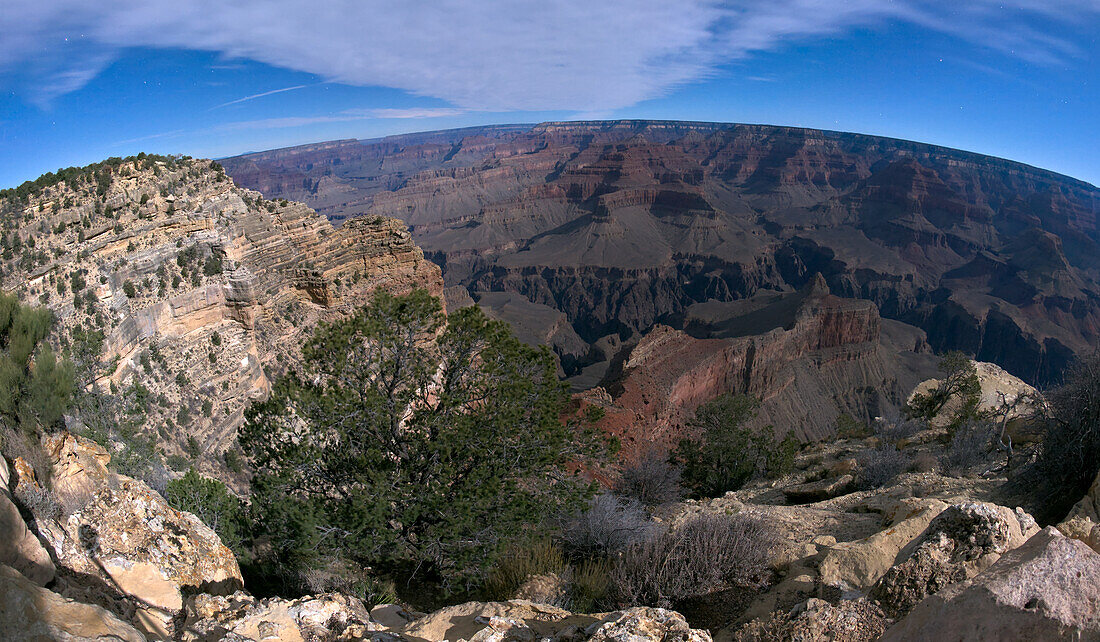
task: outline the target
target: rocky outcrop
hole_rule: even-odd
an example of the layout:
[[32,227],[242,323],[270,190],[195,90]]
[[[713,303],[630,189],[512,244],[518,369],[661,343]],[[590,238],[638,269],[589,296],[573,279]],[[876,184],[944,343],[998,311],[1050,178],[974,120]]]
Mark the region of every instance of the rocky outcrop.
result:
[[146,415],[141,434],[158,442],[165,454],[186,459],[205,473],[228,477],[220,456],[233,442],[246,406],[269,391],[268,370],[279,371],[298,358],[297,347],[315,324],[363,304],[377,287],[400,293],[421,286],[440,296],[443,285],[438,267],[424,259],[403,222],[376,216],[359,218],[338,229],[303,204],[265,200],[258,193],[238,188],[210,161],[145,158],[91,166],[86,175],[43,188],[24,201],[3,204],[19,211],[17,230],[5,232],[5,246],[18,242],[21,255],[8,250],[3,257],[3,288],[17,291],[25,301],[50,307],[58,318],[58,342],[98,352],[89,356],[103,386]]
[[382,626],[372,622],[366,607],[358,599],[340,594],[309,596],[294,600],[272,598],[260,600],[244,592],[237,592],[228,596],[198,595],[188,600],[184,620],[176,638],[184,642],[217,642],[228,639],[239,641],[281,640],[287,642],[332,642],[338,640],[355,640],[370,639],[370,632],[385,630]]
[[636,607],[599,616],[580,615],[558,608],[521,600],[506,602],[471,602],[442,609],[412,622],[402,629],[391,631],[402,640],[429,642],[444,640],[476,642],[498,642],[528,640],[548,640],[554,642],[639,642],[643,640],[658,642],[711,642],[708,632],[692,629],[679,613],[660,608]]
[[736,642],[814,642],[822,640],[837,642],[871,642],[878,639],[887,628],[888,620],[879,607],[865,599],[841,601],[834,605],[820,599],[812,598],[788,613],[777,613],[767,620],[750,622],[734,633],[731,639]]
[[989,504],[967,503],[950,506],[934,518],[922,534],[899,553],[897,562],[871,588],[869,596],[879,602],[889,614],[896,616],[905,614],[922,600],[950,585],[965,581],[991,565],[1006,552],[1018,546],[1038,530],[1035,520],[1019,509],[1015,512],[1004,507]]
[[[1035,387],[1012,375],[993,363],[972,361],[980,386],[977,410],[990,415],[999,424],[1004,423],[1006,435],[1017,445],[1037,442],[1041,435],[1041,426],[1035,419],[1035,413],[1042,410],[1042,398]],[[956,396],[950,399],[931,421],[934,426],[946,426],[951,422],[963,401]],[[939,379],[930,379],[920,383],[909,396],[909,401],[919,394],[926,394],[941,384]]]
[[636,607],[608,615],[600,622],[589,627],[586,631],[589,642],[633,642],[639,640],[651,640],[657,642],[711,642],[711,637],[707,632],[692,629],[679,613],[660,608]]
[[783,493],[788,502],[792,504],[817,502],[839,496],[850,490],[854,484],[854,478],[850,473],[841,476],[784,488]]
[[870,536],[859,540],[834,544],[824,553],[819,565],[820,584],[825,587],[834,587],[841,593],[852,590],[865,591],[871,588],[895,563],[902,550],[925,531],[931,521],[948,506],[943,502],[936,500],[911,500],[906,502],[906,507],[897,511],[895,520],[889,527]]
[[1061,536],[1054,528],[1047,528],[1031,537],[1026,543],[1000,557],[998,561],[976,577],[932,595],[916,606],[911,613],[888,631],[881,639],[887,642],[932,640],[945,641],[987,639],[1066,640],[1100,639],[1100,556],[1079,541]]
[[822,438],[832,433],[835,418],[842,412],[869,418],[899,403],[932,361],[930,356],[915,352],[920,343],[900,347],[883,335],[881,321],[873,303],[833,296],[820,278],[799,292],[762,294],[746,301],[720,305],[713,303],[692,313],[686,332],[661,325],[618,354],[602,386],[579,395],[583,403],[602,407],[607,412],[599,425],[622,440],[626,457],[655,443],[670,447],[689,433],[686,423],[699,405],[725,393],[746,393],[762,401],[757,425],[772,424],[781,430],[790,429],[802,441]]
[[12,494],[10,484],[11,478],[6,460],[0,454],[0,563],[14,569],[30,580],[42,586],[52,581],[55,575],[55,567],[49,554],[37,537],[27,526]]
[[44,437],[43,444],[51,463],[53,487],[48,491],[35,479],[23,479],[20,483],[35,487],[41,494],[53,496],[54,503],[31,507],[35,528],[46,544],[59,569],[59,589],[62,593],[109,605],[145,633],[158,639],[172,636],[175,618],[182,612],[184,594],[200,592],[211,593],[233,592],[244,584],[235,558],[213,531],[192,514],[175,510],[157,493],[141,482],[108,471],[110,456],[96,443],[65,433]]
[[0,629],[3,639],[13,642],[37,642],[43,640],[64,640],[74,642],[145,642],[146,638],[133,627],[99,606],[85,604],[68,599],[36,584],[11,567],[0,564]]

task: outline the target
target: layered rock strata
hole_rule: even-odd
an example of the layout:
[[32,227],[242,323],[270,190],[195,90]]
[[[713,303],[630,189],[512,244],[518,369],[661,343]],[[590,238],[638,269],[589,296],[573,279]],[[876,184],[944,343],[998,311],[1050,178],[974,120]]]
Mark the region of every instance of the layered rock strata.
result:
[[22,200],[5,200],[3,288],[17,291],[26,302],[50,307],[59,321],[58,342],[98,369],[101,385],[132,403],[135,397],[148,418],[145,424],[168,454],[189,457],[204,470],[213,472],[222,452],[231,445],[247,404],[266,395],[270,383],[268,372],[296,359],[297,346],[317,322],[362,305],[377,287],[400,293],[420,286],[439,296],[443,294],[439,268],[425,260],[402,222],[380,217],[359,218],[338,229],[303,204],[264,200],[260,194],[238,188],[210,161],[134,159],[90,170],[85,180],[76,178],[50,185]]
[[874,301],[884,317],[922,327],[935,350],[962,349],[1035,385],[1055,381],[1074,355],[1094,347],[1100,332],[1100,190],[1084,182],[1002,159],[895,139],[789,127],[666,121],[588,121],[431,132],[369,141],[339,141],[226,159],[229,173],[268,196],[301,199],[335,220],[377,214],[399,217],[411,225],[417,242],[443,267],[449,285],[464,285],[472,291],[511,292],[564,313],[578,335],[591,346],[609,334],[625,341],[708,299],[746,299],[761,289],[800,289],[820,271],[835,294]]

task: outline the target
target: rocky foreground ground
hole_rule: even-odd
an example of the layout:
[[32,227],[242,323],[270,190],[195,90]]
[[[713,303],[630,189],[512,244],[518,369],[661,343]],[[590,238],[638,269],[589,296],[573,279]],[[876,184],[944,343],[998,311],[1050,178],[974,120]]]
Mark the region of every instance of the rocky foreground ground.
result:
[[[798,455],[796,472],[782,480],[754,485],[717,499],[675,503],[661,508],[656,516],[671,527],[699,513],[737,513],[762,517],[781,537],[771,556],[775,580],[767,589],[710,624],[710,631],[691,624],[675,610],[641,607],[600,614],[579,614],[536,601],[468,602],[423,615],[391,603],[370,608],[354,597],[338,594],[259,599],[246,592],[236,560],[214,532],[193,515],[173,509],[144,483],[109,471],[110,454],[92,442],[63,432],[43,439],[53,476],[49,494],[26,461],[17,457],[0,465],[0,620],[6,639],[127,640],[502,640],[739,640],[911,640],[1100,639],[1100,479],[1059,526],[1042,528],[1023,509],[1006,506],[997,465],[984,462],[954,477],[930,470],[903,473],[879,489],[857,490],[850,470],[882,436],[855,437],[809,446]],[[939,448],[934,427],[906,437],[901,449],[914,459]],[[983,369],[984,387],[1013,384]]]

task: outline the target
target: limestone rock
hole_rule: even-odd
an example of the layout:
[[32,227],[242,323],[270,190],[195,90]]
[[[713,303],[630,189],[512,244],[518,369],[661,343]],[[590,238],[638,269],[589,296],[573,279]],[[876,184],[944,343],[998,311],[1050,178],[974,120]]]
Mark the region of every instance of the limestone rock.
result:
[[1100,523],[1100,473],[1084,497],[1075,504],[1068,514],[1067,519],[1075,517],[1087,518],[1094,523]]
[[81,585],[97,581],[128,598],[137,609],[132,621],[148,634],[162,638],[172,634],[172,619],[181,611],[183,593],[200,591],[215,593],[231,591],[243,586],[239,567],[231,551],[223,545],[216,533],[193,515],[170,507],[161,496],[142,482],[108,472],[109,454],[89,440],[62,433],[43,440],[51,463],[57,496],[67,509],[60,515],[36,515],[36,526],[68,576]]
[[853,487],[854,478],[850,473],[834,478],[792,486],[783,489],[784,495],[789,503],[797,504],[817,502],[836,497],[849,491]]
[[936,500],[912,501],[909,510],[899,513],[891,526],[865,539],[833,545],[825,553],[819,566],[822,585],[861,590],[867,590],[894,565],[901,550],[926,529],[931,521],[948,506],[944,503]]
[[51,479],[52,489],[59,502],[71,513],[83,507],[107,481],[111,477],[107,467],[111,458],[110,454],[98,444],[90,440],[78,437],[67,432],[43,435],[42,446],[50,459],[52,472]]
[[396,604],[379,604],[370,609],[370,619],[386,629],[395,629],[402,628],[419,617],[423,617],[425,614],[412,612],[408,611]]
[[991,565],[1004,553],[1020,545],[1037,530],[1033,519],[1021,512],[1017,513],[1005,507],[982,503],[964,503],[950,506],[933,519],[922,534],[899,553],[897,564],[885,572],[868,594],[880,603],[889,615],[904,614],[926,597],[948,586],[968,579]]
[[143,642],[146,638],[134,628],[100,607],[72,601],[37,585],[12,568],[5,565],[0,565],[0,637],[9,642],[37,642],[43,640],[66,640],[74,642],[94,641],[127,642]]
[[[978,410],[993,413],[1006,412],[1009,431],[1015,444],[1033,441],[1037,434],[1029,419],[1038,402],[1037,389],[993,363],[972,361],[981,387]],[[937,426],[943,426],[950,422],[962,401],[953,397],[930,423]],[[909,396],[910,401],[916,394],[926,394],[940,384],[938,379],[930,379],[920,383]]]
[[243,592],[237,592],[230,596],[198,595],[188,600],[185,620],[178,638],[184,642],[212,642],[229,639],[239,642],[277,639],[286,642],[322,642],[365,639],[370,632],[383,628],[371,623],[368,611],[359,599],[340,594],[327,594],[291,600],[276,598],[259,600]]
[[586,632],[589,642],[711,642],[711,635],[705,631],[692,629],[683,617],[677,612],[659,608],[643,607],[634,607],[623,611],[611,613],[600,622],[590,626]]
[[1075,516],[1063,522],[1057,526],[1058,530],[1064,535],[1081,541],[1088,545],[1095,551],[1100,552],[1100,525],[1094,523],[1090,518]]
[[398,632],[406,639],[427,642],[468,640],[542,639],[546,638],[564,640],[570,639],[591,625],[600,623],[598,618],[585,615],[577,615],[563,609],[522,600],[512,600],[505,602],[471,602],[444,608],[414,621]]
[[828,640],[835,642],[869,642],[877,639],[886,629],[888,621],[881,609],[875,604],[865,599],[843,600],[834,605],[819,599],[811,599],[788,613],[777,613],[767,619],[750,622],[734,633],[731,639],[735,642],[814,642]]
[[30,580],[43,586],[50,582],[55,576],[55,567],[48,553],[33,532],[29,530],[8,488],[9,474],[6,461],[0,455],[0,514],[0,563],[11,567],[20,572]]
[[950,642],[968,640],[1100,640],[1100,556],[1079,541],[1060,535],[1056,529],[1048,527],[1017,548],[1004,554],[997,562],[975,577],[929,597],[915,607],[913,611],[885,634],[883,642],[922,641]]

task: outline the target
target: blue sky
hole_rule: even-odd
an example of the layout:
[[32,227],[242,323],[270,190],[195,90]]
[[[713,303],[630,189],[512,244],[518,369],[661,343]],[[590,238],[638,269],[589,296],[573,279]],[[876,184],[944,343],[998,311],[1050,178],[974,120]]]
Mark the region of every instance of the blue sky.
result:
[[586,118],[658,118],[782,124],[862,132],[942,144],[1022,161],[1100,184],[1100,0],[945,2],[941,0],[561,0],[557,1],[497,0],[419,2],[379,0],[174,0],[6,0],[0,8],[0,187],[11,186],[50,170],[143,151],[213,157],[336,138],[366,138],[395,133],[481,124]]

